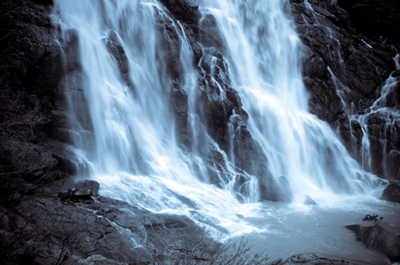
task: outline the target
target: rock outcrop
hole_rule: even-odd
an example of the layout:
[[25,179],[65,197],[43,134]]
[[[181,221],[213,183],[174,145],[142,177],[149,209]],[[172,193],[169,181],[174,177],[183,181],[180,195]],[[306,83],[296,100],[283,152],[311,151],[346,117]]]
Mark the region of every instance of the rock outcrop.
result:
[[389,184],[384,190],[382,194],[381,199],[391,202],[396,202],[400,203],[400,181],[390,180]]
[[[364,168],[384,178],[399,178],[399,126],[397,97],[399,82],[397,77],[398,57],[395,57],[400,47],[393,34],[387,34],[388,39],[380,39],[377,31],[364,36],[365,31],[360,30],[359,25],[373,24],[377,17],[365,15],[361,17],[354,13],[361,12],[365,9],[374,10],[378,1],[340,1],[350,12],[350,14],[343,8],[332,1],[304,1],[292,0],[292,13],[295,19],[296,26],[302,40],[307,48],[303,67],[304,81],[307,88],[311,92],[310,107],[312,112],[322,119],[328,122],[338,132],[348,150],[353,156]],[[397,16],[396,9],[397,4],[388,0],[378,12],[382,23],[393,25],[397,22],[391,18]],[[393,29],[398,27],[388,25],[388,29]],[[383,15],[386,11],[387,16]]]
[[[14,264],[61,264],[88,264],[92,260],[103,261],[95,264],[148,264],[152,262],[152,251],[156,244],[160,245],[177,241],[182,234],[189,233],[197,228],[194,222],[183,216],[156,214],[131,205],[125,202],[99,196],[89,202],[78,200],[62,200],[57,196],[57,192],[66,188],[69,179],[55,182],[50,185],[40,186],[23,181],[18,182],[8,179],[8,192],[2,189],[2,197],[0,209],[0,261],[8,261]],[[93,186],[93,183],[85,182],[85,186]],[[82,187],[82,183],[78,183],[76,187]],[[202,236],[200,232],[197,236]]]
[[345,227],[352,231],[356,234],[356,239],[362,242],[369,247],[373,248],[387,255],[391,261],[400,261],[400,235],[396,234],[392,234],[379,224],[373,226],[369,226],[351,225]]
[[76,168],[74,156],[58,133],[69,125],[66,122],[66,111],[63,107],[64,94],[58,89],[58,85],[62,78],[64,71],[62,60],[62,52],[53,35],[54,30],[49,16],[50,8],[44,5],[29,1],[2,1],[0,4],[2,12],[0,19],[1,30],[0,35],[1,62],[0,67],[1,78],[0,109],[0,155],[2,174],[17,177],[23,177],[32,181],[47,182],[56,180],[75,173]]

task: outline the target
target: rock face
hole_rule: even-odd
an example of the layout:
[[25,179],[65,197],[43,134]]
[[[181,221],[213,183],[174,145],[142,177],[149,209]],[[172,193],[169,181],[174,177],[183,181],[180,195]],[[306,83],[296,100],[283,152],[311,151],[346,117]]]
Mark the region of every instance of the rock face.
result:
[[91,180],[80,180],[76,183],[75,188],[75,189],[79,190],[80,189],[86,189],[90,190],[90,195],[96,196],[100,195],[98,193],[100,188],[100,184],[98,182]]
[[378,224],[374,225],[365,227],[358,225],[345,226],[356,234],[356,239],[362,242],[368,246],[373,248],[387,255],[391,261],[400,261],[400,235],[394,235],[389,232],[384,228]]
[[385,188],[381,197],[381,199],[392,202],[400,202],[400,182],[391,180],[389,185]]
[[[260,186],[261,200],[290,201],[290,197],[283,192],[280,185],[271,174],[267,167],[267,159],[260,146],[255,140],[244,124],[249,116],[242,108],[242,103],[238,92],[232,87],[228,71],[228,65],[223,55],[223,43],[216,30],[215,19],[211,16],[201,17],[197,6],[186,0],[162,0],[162,2],[174,18],[182,24],[191,46],[194,56],[194,63],[198,76],[198,89],[194,96],[196,104],[195,111],[199,118],[196,130],[202,133],[206,133],[211,139],[204,137],[197,146],[190,145],[190,138],[188,125],[188,95],[180,88],[179,83],[173,85],[172,96],[172,103],[178,125],[176,129],[179,137],[187,148],[196,150],[204,159],[214,161],[210,164],[217,164],[217,173],[214,168],[209,168],[210,182],[218,186],[230,176],[225,176],[222,153],[213,147],[213,141],[226,153],[232,153],[234,156],[233,160],[238,168],[258,177]],[[175,60],[179,57],[179,39],[175,28],[164,22],[159,26],[162,33],[170,37],[163,40],[163,47],[167,48],[166,59],[174,76],[180,81],[180,71]],[[247,182],[249,178],[238,177],[235,186],[241,186]],[[224,176],[226,179],[222,179],[217,176]]]
[[58,85],[63,75],[62,52],[53,35],[53,30],[49,15],[50,10],[47,6],[29,1],[2,1],[0,4],[2,12],[0,19],[1,28],[0,35],[1,62],[0,67],[1,76],[0,111],[0,149],[1,171],[11,176],[28,178],[33,181],[47,182],[62,178],[76,171],[74,157],[58,133],[67,127],[65,111],[62,106],[64,95],[58,89]]
[[[398,5],[395,1],[386,1],[383,6],[380,1],[338,1],[340,5],[335,5],[333,1],[305,1],[292,0],[292,11],[298,31],[303,42],[307,48],[303,67],[304,81],[307,88],[311,92],[310,105],[311,111],[327,122],[338,131],[348,150],[363,167],[384,178],[399,178],[400,161],[399,156],[399,140],[398,99],[399,80],[397,76],[398,58],[394,58],[399,47],[393,34],[386,34],[389,39],[385,40],[378,37],[385,32],[377,32],[371,31],[367,37],[359,27],[361,24],[370,30],[369,23],[378,26],[374,22],[378,15],[381,22],[388,26],[387,30],[399,28],[393,25],[398,22],[393,18],[399,14],[395,11]],[[367,14],[367,9],[376,14],[371,16],[367,15],[359,16],[358,13]],[[341,7],[342,4],[350,13]],[[378,2],[380,7],[376,9]]]
[[[179,240],[179,235],[195,230],[196,225],[186,217],[170,215],[154,214],[124,202],[99,196],[96,200],[89,203],[63,201],[55,194],[64,188],[61,182],[56,182],[44,188],[24,181],[17,183],[12,180],[7,180],[9,193],[2,189],[4,197],[1,201],[0,212],[0,246],[1,250],[0,261],[8,260],[14,264],[55,264],[60,261],[64,264],[88,264],[92,260],[98,260],[103,262],[93,264],[148,264],[152,262],[151,252],[155,244],[165,244]],[[14,187],[11,185],[18,185],[18,189]],[[3,206],[9,206],[8,210]]]

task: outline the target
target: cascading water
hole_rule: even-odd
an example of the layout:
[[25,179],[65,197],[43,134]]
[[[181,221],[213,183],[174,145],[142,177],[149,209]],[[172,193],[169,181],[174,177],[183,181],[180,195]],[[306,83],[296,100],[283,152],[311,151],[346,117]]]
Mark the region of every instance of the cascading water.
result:
[[[287,192],[294,202],[302,203],[307,194],[321,204],[338,194],[352,195],[370,193],[376,186],[377,178],[361,170],[357,164],[348,154],[328,125],[309,113],[307,97],[301,74],[301,42],[285,9],[286,1],[272,0],[267,3],[257,0],[198,0],[202,16],[199,28],[204,31],[213,30],[219,37],[218,45],[206,38],[200,41],[204,53],[197,66],[193,65],[193,54],[183,26],[173,18],[163,5],[156,0],[68,0],[55,0],[54,14],[59,20],[61,30],[60,41],[64,47],[68,70],[72,69],[64,79],[71,108],[71,126],[77,153],[89,167],[80,174],[89,176],[101,182],[103,195],[119,198],[152,211],[184,214],[195,220],[208,224],[223,227],[230,232],[242,232],[252,228],[241,220],[240,215],[251,216],[259,206],[257,202],[275,192],[274,199],[284,198],[279,194]],[[225,86],[231,86],[238,91],[248,118],[242,113],[232,113],[228,122],[228,146],[220,146],[209,133],[203,109],[199,108],[199,76],[203,73],[212,76],[206,85],[212,85],[219,90],[210,97],[223,101],[229,96]],[[242,158],[240,140],[252,141],[253,158]],[[218,162],[210,161],[209,154],[219,154]],[[189,132],[180,132],[186,122]],[[220,72],[221,68],[226,68],[226,75]],[[211,17],[213,28],[209,28]],[[222,57],[215,56],[217,50]]]
[[295,201],[300,201],[307,194],[317,197],[333,193],[344,193],[353,194],[366,191],[371,187],[374,177],[361,171],[358,166],[349,156],[328,125],[308,113],[307,95],[302,82],[301,71],[301,43],[292,23],[283,11],[285,5],[285,1],[269,1],[267,6],[263,1],[205,1],[203,13],[211,13],[217,20],[228,51],[226,55],[232,66],[230,75],[244,102],[244,109],[249,112],[250,116],[248,124],[253,135],[262,146],[269,160],[269,169],[274,177],[286,176],[294,193]]
[[[387,140],[391,140],[391,135],[396,135],[396,127],[397,123],[396,121],[400,116],[399,112],[393,108],[393,94],[395,91],[399,81],[391,74],[388,78],[382,88],[380,97],[368,108],[362,113],[350,113],[350,127],[353,120],[359,123],[361,127],[363,135],[362,137],[361,158],[363,170],[373,171],[371,152],[371,144],[369,139],[369,135],[371,132],[369,128],[370,120],[376,119],[376,117],[381,120],[384,125],[384,132],[381,132],[383,136],[382,138],[386,140],[382,151],[383,163],[383,175],[387,178],[391,178],[387,172],[387,167],[386,163],[387,159],[386,155],[388,153],[386,149]],[[396,66],[396,70],[400,70],[400,54],[397,54],[393,59]]]

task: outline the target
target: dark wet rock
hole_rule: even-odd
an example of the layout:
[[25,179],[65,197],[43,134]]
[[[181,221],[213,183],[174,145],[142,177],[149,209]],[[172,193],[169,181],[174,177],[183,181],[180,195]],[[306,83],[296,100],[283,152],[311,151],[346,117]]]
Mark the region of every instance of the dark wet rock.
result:
[[278,181],[280,185],[282,191],[283,197],[284,198],[283,201],[288,202],[292,201],[293,197],[293,195],[291,187],[289,182],[286,177],[282,176],[278,178]]
[[50,182],[67,176],[76,173],[76,165],[74,156],[64,143],[58,141],[56,133],[61,126],[60,120],[66,120],[66,112],[61,108],[66,104],[57,104],[65,99],[57,89],[65,70],[62,60],[62,51],[55,39],[49,15],[51,11],[49,7],[36,2],[28,1],[12,1],[6,0],[0,2],[0,8],[3,12],[0,16],[0,48],[3,52],[0,56],[0,70],[2,78],[0,89],[0,149],[7,158],[1,158],[5,163],[3,168],[9,176],[20,177],[36,182]]
[[198,10],[198,6],[193,5],[189,2],[191,1],[181,0],[161,0],[161,1],[173,16],[178,20],[191,27],[194,31],[196,34],[198,31],[198,23],[201,16],[200,12]]
[[173,110],[175,114],[176,124],[176,130],[179,141],[185,146],[189,146],[190,142],[188,114],[188,96],[185,90],[181,88],[180,84],[176,82],[173,85],[171,93],[171,103]]
[[[56,88],[61,79],[63,74],[61,51],[60,47],[55,43],[47,43],[44,48],[43,54],[31,56],[32,57],[37,58],[37,62],[29,65],[27,69],[24,81],[24,85],[28,90],[31,93],[38,95],[48,95],[54,93],[54,88]],[[39,34],[34,32],[33,32],[34,35]]]
[[53,3],[53,0],[32,0],[35,2],[46,5],[53,5],[54,1]]
[[93,203],[94,201],[92,197],[97,197],[99,196],[98,192],[100,187],[100,185],[97,181],[91,180],[79,180],[75,185],[75,189],[70,189],[66,192],[62,192],[58,193],[58,196],[62,201],[66,202],[70,201],[77,202],[81,202],[87,204]]
[[[360,35],[352,28],[347,12],[340,7],[334,5],[328,1],[308,1],[313,11],[303,2],[292,4],[296,25],[303,43],[308,47],[307,55],[304,64],[304,71],[307,87],[312,93],[311,103],[313,108],[317,108],[316,114],[330,122],[334,121],[337,115],[344,106],[338,96],[337,89],[343,86],[351,88],[350,94],[346,95],[348,101],[355,101],[359,98],[370,98],[382,82],[394,69],[392,58],[394,54],[385,50],[381,45]],[[369,44],[375,46],[370,49]],[[336,78],[331,77],[332,72]],[[318,86],[323,88],[318,90]]]
[[[210,17],[201,18],[198,7],[192,4],[188,1],[180,0],[163,0],[162,2],[171,13],[173,17],[181,22],[194,53],[194,64],[199,64],[199,79],[198,81],[200,88],[197,92],[196,99],[199,103],[196,111],[199,115],[202,123],[206,125],[206,129],[211,138],[218,143],[222,150],[227,151],[229,144],[229,134],[228,121],[232,114],[235,113],[242,116],[245,121],[247,118],[247,114],[242,108],[241,100],[238,93],[230,85],[230,81],[227,64],[220,50],[222,47],[222,42],[211,29],[213,25],[216,26],[214,18]],[[159,25],[161,34],[160,42],[165,52],[164,56],[168,65],[167,69],[171,70],[172,77],[180,80],[181,69],[179,67],[179,52],[180,40],[176,28],[170,24],[163,22]],[[180,102],[182,98],[181,93],[174,84],[173,97],[178,96],[175,100],[174,107],[176,109],[176,102]],[[178,114],[178,124],[186,124],[186,118],[182,119],[182,115]],[[200,43],[205,47],[213,47],[211,48],[201,49]],[[186,106],[188,100],[183,100],[183,106]],[[186,125],[184,129],[183,135],[186,135]]]
[[233,141],[233,152],[235,156],[234,159],[235,165],[245,171],[249,174],[258,177],[260,188],[260,195],[262,200],[283,201],[287,201],[290,199],[288,195],[283,192],[279,184],[272,175],[268,169],[267,162],[267,158],[260,145],[252,136],[246,125],[241,125],[236,129]]
[[[366,215],[362,220],[363,221],[378,221],[378,215],[376,214],[371,214],[373,215],[367,214]],[[382,217],[379,219],[381,220],[384,218]]]
[[400,182],[398,181],[391,181],[387,187],[384,190],[382,194],[381,199],[392,202],[400,202]]
[[107,40],[106,38],[106,44],[107,48],[109,51],[113,56],[115,58],[116,64],[120,72],[121,77],[125,84],[130,88],[133,93],[135,93],[135,88],[133,83],[130,77],[130,70],[128,58],[123,47],[119,37],[115,31],[111,30],[110,29],[109,35]]
[[246,125],[241,125],[235,132],[234,143],[235,165],[244,170],[250,174],[255,175],[259,175],[268,172],[263,172],[264,169],[266,169],[265,167],[260,165],[267,163],[267,159],[259,144],[254,140],[251,134]]
[[218,27],[216,19],[210,14],[208,14],[201,18],[201,19],[199,23],[200,33],[199,39],[203,47],[208,48],[212,47],[222,51],[224,50],[224,46],[223,39],[219,30]]
[[317,203],[308,195],[307,195],[303,203],[305,205],[317,205]]
[[[291,9],[300,38],[306,47],[305,58],[303,65],[304,82],[310,94],[310,110],[320,118],[331,124],[334,129],[339,128],[340,134],[348,150],[360,164],[362,160],[362,141],[363,131],[357,121],[351,119],[350,115],[369,113],[369,109],[381,95],[382,88],[390,75],[398,76],[393,59],[400,46],[392,39],[383,40],[379,35],[373,32],[360,31],[359,25],[373,23],[379,16],[380,24],[385,23],[391,31],[394,27],[397,8],[393,0],[381,5],[379,1],[372,0],[364,1],[353,0],[349,1],[340,1],[339,6],[328,0],[313,0],[311,1],[292,1]],[[400,165],[389,159],[389,154],[398,152],[398,134],[396,128],[396,117],[389,117],[384,113],[384,122],[368,125],[367,131],[371,145],[371,171],[381,177],[386,178],[396,178]],[[388,107],[395,110],[399,108],[399,93],[394,86],[392,90],[381,102],[378,107]],[[366,11],[371,12],[376,8],[377,12],[369,18],[364,17]],[[386,12],[388,17],[381,16]],[[382,115],[378,113],[371,115]],[[387,9],[392,6],[392,10]],[[389,17],[394,19],[392,22]]]
[[400,3],[395,0],[388,0],[383,2],[378,0],[339,0],[338,4],[348,10],[352,24],[355,28],[364,34],[373,37],[379,37],[379,36],[400,41],[400,37],[397,30],[400,26]]
[[231,87],[231,83],[228,71],[228,65],[220,51],[213,48],[205,50],[199,66],[200,78],[199,82],[200,88],[199,94],[197,96],[199,103],[200,103],[197,110],[202,121],[206,126],[208,133],[214,141],[218,143],[222,150],[227,152],[230,147],[230,135],[231,131],[236,129],[236,127],[230,128],[229,120],[232,116],[239,115],[243,121],[247,120],[247,114],[242,108],[242,103],[238,92]]
[[[170,76],[174,81],[175,79],[182,83],[181,76],[183,69],[180,60],[181,44],[181,40],[179,36],[182,33],[177,23],[174,23],[165,17],[159,14],[157,27],[158,31],[158,45],[160,46],[160,50],[158,56],[165,65],[165,70]],[[160,72],[160,76],[163,76],[165,73]]]
[[[183,216],[160,214],[155,214],[148,211],[121,201],[99,196],[89,204],[81,200],[69,201],[62,201],[54,196],[63,186],[61,181],[41,187],[24,181],[18,181],[10,179],[8,183],[8,191],[14,185],[18,185],[18,189],[13,188],[6,198],[8,202],[0,199],[0,213],[2,217],[0,223],[0,237],[1,247],[12,244],[17,237],[18,250],[12,250],[0,256],[0,262],[6,257],[17,264],[55,264],[59,259],[68,264],[87,264],[88,260],[102,260],[106,264],[120,264],[116,262],[139,264],[149,264],[152,260],[151,247],[161,247],[165,244],[179,240],[180,236],[196,229],[194,222]],[[29,260],[24,263],[17,260],[22,255]],[[5,204],[13,206],[8,209],[1,205]],[[84,187],[73,192],[84,191]],[[204,230],[200,235],[205,236]],[[68,194],[73,194],[72,189]]]
[[[400,135],[399,131],[400,125],[400,121],[388,112],[376,112],[374,113],[368,114],[365,122],[369,140],[370,142],[370,148],[372,172],[382,177],[389,179],[393,179],[398,178],[398,172],[400,168],[400,164],[397,164],[398,158],[397,154],[399,151]],[[362,141],[362,139],[356,141]]]
[[96,181],[92,180],[80,180],[76,183],[75,188],[76,190],[86,188],[90,190],[90,195],[96,196],[100,195],[98,193],[100,188],[100,184]]
[[369,226],[351,225],[345,227],[352,231],[356,234],[356,239],[362,242],[369,247],[373,248],[387,255],[391,261],[400,261],[400,235],[396,234],[392,234],[379,224],[373,226]]
[[200,45],[198,41],[199,27],[199,22],[201,15],[198,10],[198,6],[194,5],[189,1],[183,0],[161,0],[161,1],[174,18],[181,22],[192,48],[195,58],[196,63],[200,58],[202,54],[202,50]]
[[400,167],[397,165],[400,165],[400,151],[395,150],[391,150],[387,157],[388,176],[392,177],[394,179],[400,180]]

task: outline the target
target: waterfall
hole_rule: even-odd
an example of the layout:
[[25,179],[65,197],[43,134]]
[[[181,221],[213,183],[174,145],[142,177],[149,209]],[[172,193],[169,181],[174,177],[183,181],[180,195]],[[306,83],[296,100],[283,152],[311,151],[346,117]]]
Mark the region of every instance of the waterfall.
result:
[[[361,170],[359,166],[349,155],[328,124],[308,112],[308,96],[302,81],[301,68],[303,48],[290,18],[288,1],[276,0],[265,1],[255,0],[207,0],[191,1],[198,5],[201,16],[199,23],[201,57],[195,65],[194,52],[185,27],[171,16],[170,12],[158,0],[55,0],[54,15],[60,26],[59,40],[64,51],[67,72],[63,81],[71,113],[71,134],[77,155],[85,162],[79,176],[94,178],[102,184],[101,194],[126,201],[152,211],[184,214],[197,221],[226,228],[229,232],[250,229],[239,217],[252,215],[259,202],[264,199],[290,201],[302,203],[308,195],[320,203],[334,196],[365,194],[372,192],[377,182],[376,177]],[[203,106],[206,100],[214,104],[238,102],[222,125],[227,129],[214,128],[219,120],[210,120],[209,109]]]

